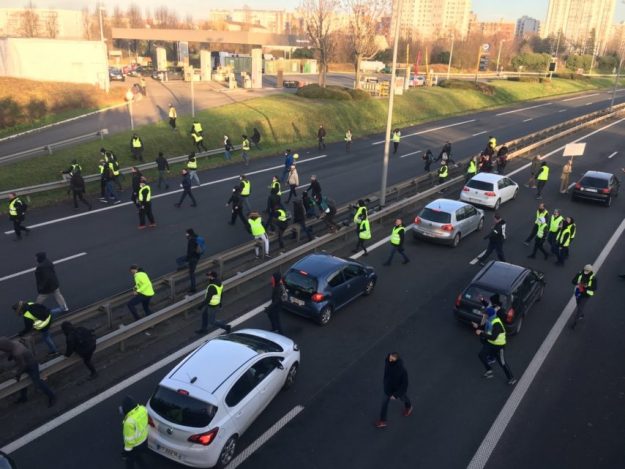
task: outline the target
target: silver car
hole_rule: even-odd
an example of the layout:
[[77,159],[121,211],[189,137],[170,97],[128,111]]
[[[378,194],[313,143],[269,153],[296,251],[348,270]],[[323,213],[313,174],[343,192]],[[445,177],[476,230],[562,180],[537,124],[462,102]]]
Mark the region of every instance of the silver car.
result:
[[483,228],[484,220],[484,216],[483,211],[467,203],[461,201],[446,199],[438,199],[431,202],[419,212],[414,221],[413,236],[417,239],[426,239],[450,244],[453,248],[457,246],[462,238],[474,231],[479,231]]

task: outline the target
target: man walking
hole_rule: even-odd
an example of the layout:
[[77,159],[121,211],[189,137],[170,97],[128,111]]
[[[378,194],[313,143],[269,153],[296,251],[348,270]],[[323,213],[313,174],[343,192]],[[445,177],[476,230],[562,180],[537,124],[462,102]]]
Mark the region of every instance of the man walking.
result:
[[169,124],[173,132],[174,131],[176,130],[176,125],[177,113],[175,107],[170,102],[169,107],[168,115],[169,119]]
[[384,379],[383,377],[384,395],[381,407],[379,419],[374,424],[376,428],[383,428],[387,427],[387,415],[389,402],[392,400],[400,400],[404,405],[403,415],[407,417],[412,414],[413,408],[407,395],[408,385],[408,375],[402,360],[397,352],[393,352],[388,354],[385,360]]
[[505,257],[503,251],[503,245],[506,239],[506,223],[497,212],[494,216],[494,224],[490,233],[483,238],[490,240],[486,250],[478,259],[480,265],[484,266],[486,261],[493,251],[495,251],[499,260],[505,263]]
[[313,237],[312,232],[312,228],[306,226],[306,214],[302,199],[295,197],[293,204],[293,223],[299,224],[302,232],[306,233],[308,241],[312,241]]
[[393,150],[393,154],[396,154],[398,150],[399,145],[401,138],[401,131],[397,128],[393,130],[392,134]]
[[222,296],[223,286],[216,272],[212,271],[206,274],[208,278],[209,284],[206,290],[203,302],[198,306],[198,310],[202,310],[202,318],[201,329],[194,331],[198,334],[204,334],[208,333],[208,324],[219,327],[229,334],[231,330],[231,326],[224,322],[219,320],[216,318],[217,310],[222,308]]
[[59,307],[50,311],[54,314],[61,312],[67,312],[69,309],[59,287],[59,282],[56,273],[54,265],[47,257],[46,252],[40,252],[36,254],[37,266],[35,270],[35,275],[38,295],[35,302],[42,305],[50,295],[53,295]]
[[368,256],[368,252],[365,245],[365,241],[370,240],[371,236],[370,224],[368,219],[365,213],[362,219],[359,223],[358,236],[358,240],[357,244],[355,248],[352,252],[357,252],[361,249],[364,251],[363,256]]
[[74,208],[78,208],[78,199],[87,206],[88,210],[91,210],[91,204],[84,198],[85,188],[85,183],[80,171],[72,173],[70,180],[70,189],[72,193]]
[[326,131],[323,125],[324,124],[320,124],[317,135],[318,139],[318,150],[325,150],[326,148],[325,139],[326,135]]
[[251,211],[251,207],[249,203],[249,198],[251,194],[251,183],[245,174],[240,176],[240,194],[243,206],[244,206],[248,215]]
[[195,271],[199,260],[205,251],[206,247],[205,241],[203,237],[197,235],[193,229],[189,227],[186,231],[185,235],[187,240],[186,255],[176,259],[178,269],[182,269],[186,266],[188,269],[190,284],[190,288],[188,293],[196,293],[196,284]]
[[257,150],[261,150],[259,144],[261,140],[261,135],[257,128],[253,128],[253,134],[251,138],[251,141],[254,145]]
[[151,300],[155,293],[153,289],[152,283],[148,276],[142,268],[134,264],[129,269],[133,276],[135,284],[133,291],[134,296],[127,304],[127,306],[135,320],[140,320],[139,316],[136,310],[137,305],[141,304],[146,317],[152,313],[149,306]]
[[198,152],[207,151],[207,149],[204,144],[203,142],[204,138],[202,134],[198,134],[193,128],[191,134],[192,140]]
[[576,307],[574,317],[570,327],[574,330],[578,322],[584,319],[584,312],[586,304],[589,298],[593,297],[598,286],[598,282],[595,274],[593,271],[593,265],[588,264],[572,278],[572,283],[575,287],[574,293],[576,301]]
[[70,321],[65,321],[60,325],[66,339],[66,349],[65,356],[69,357],[75,352],[81,359],[90,372],[90,379],[97,377],[97,373],[91,361],[92,356],[96,348],[96,337],[93,331],[81,326],[74,326]]
[[431,150],[432,149],[427,149],[422,158],[424,162],[424,172],[429,172],[432,164],[434,160],[434,156]]
[[131,185],[132,189],[131,200],[135,205],[138,205],[137,202],[138,193],[140,188],[142,176],[142,172],[134,165],[131,169]]
[[440,167],[438,171],[438,185],[444,184],[446,182],[449,175],[449,169],[448,165],[446,161],[442,161]]
[[391,249],[389,257],[387,261],[382,265],[390,266],[393,258],[397,251],[403,258],[403,264],[406,264],[410,262],[409,258],[405,255],[403,246],[405,238],[405,228],[402,219],[398,218],[396,220],[390,236]]
[[242,139],[241,150],[242,150],[241,155],[244,161],[246,167],[249,165],[249,157],[248,153],[250,150],[250,142],[247,136],[248,135],[242,135]]
[[562,224],[560,230],[557,235],[556,240],[556,250],[557,260],[556,265],[564,265],[565,261],[569,255],[569,250],[570,244],[573,238],[574,223],[570,217],[567,217]]
[[258,212],[250,212],[248,219],[248,230],[257,242],[254,247],[255,251],[256,258],[259,259],[260,255],[259,243],[263,245],[264,249],[264,257],[270,257],[269,252],[269,240],[262,222],[262,218]]
[[310,184],[306,191],[307,192],[311,191],[311,196],[314,202],[321,208],[322,193],[322,189],[320,184],[315,174],[310,177]]
[[170,173],[170,169],[169,164],[167,160],[164,156],[163,152],[159,152],[158,156],[155,161],[156,161],[159,176],[158,179],[158,187],[160,191],[162,183],[166,184],[165,185],[165,190],[169,189],[169,185],[165,179],[165,172]]
[[136,463],[140,466],[147,469],[148,465],[144,462],[143,457],[147,450],[148,424],[149,417],[146,407],[137,403],[132,397],[126,395],[120,408],[120,413],[124,417],[122,422],[124,443],[124,448],[122,452],[122,457],[125,461],[126,469],[134,469]]
[[352,138],[352,134],[351,129],[347,129],[344,139],[346,147],[346,153],[350,153],[351,151]]
[[9,195],[9,217],[13,224],[14,231],[18,240],[21,239],[21,232],[23,231],[28,235],[31,230],[22,225],[25,219],[25,214],[27,209],[27,205],[19,198],[15,192],[14,192]]
[[183,192],[180,199],[178,203],[175,204],[176,207],[180,208],[182,203],[187,195],[188,195],[192,202],[191,207],[196,207],[197,203],[192,193],[191,187],[191,181],[187,170],[183,169],[181,173],[182,175],[182,181],[180,185],[183,189]]
[[133,159],[143,162],[143,154],[144,148],[142,140],[137,134],[138,133],[133,133],[130,143],[130,148]]
[[291,166],[294,164],[294,155],[292,154],[290,149],[286,149],[284,155],[284,166],[282,174],[280,178],[280,183],[285,183],[289,174]]
[[186,168],[188,172],[190,180],[192,184],[195,182],[195,185],[200,186],[201,184],[199,178],[197,174],[198,164],[196,157],[195,152],[191,152],[188,156],[188,159],[186,164]]
[[530,177],[527,184],[524,186],[531,189],[536,187],[536,178],[540,170],[541,166],[541,156],[538,154],[533,157],[531,161],[530,173]]
[[530,241],[535,237],[540,223],[539,220],[542,218],[546,220],[550,214],[546,208],[544,203],[540,203],[538,206],[535,217],[535,220],[530,233],[523,243],[527,246],[529,246]]
[[49,350],[49,355],[54,355],[58,353],[57,347],[51,337],[49,329],[52,321],[52,315],[50,311],[45,305],[21,300],[12,306],[17,315],[22,315],[24,323],[24,328],[18,333],[18,337],[22,337],[34,330],[39,331]]
[[469,181],[471,178],[477,174],[477,164],[476,159],[475,157],[471,157],[468,163],[467,168],[465,175],[465,183]]
[[267,314],[271,324],[271,331],[279,334],[283,334],[281,325],[280,314],[282,310],[282,304],[288,297],[280,272],[273,272],[271,282],[272,289],[270,305],[265,310],[266,314]]
[[572,159],[567,161],[563,167],[561,176],[560,177],[561,180],[560,191],[561,194],[565,194],[568,192],[569,182],[570,175],[572,171]]
[[288,179],[287,181],[289,186],[289,195],[286,202],[288,204],[292,198],[296,198],[297,196],[296,190],[299,185],[299,177],[297,169],[294,162],[290,167]]
[[155,219],[153,215],[151,201],[151,187],[147,184],[146,179],[142,177],[141,179],[139,192],[138,193],[137,201],[139,208],[139,221],[140,221],[138,229],[145,229],[146,215],[149,222],[149,227],[156,227]]
[[536,177],[537,183],[537,192],[536,199],[542,199],[542,192],[548,180],[549,176],[549,167],[546,162],[542,161],[540,169]]
[[231,218],[229,224],[234,226],[237,216],[242,222],[244,227],[248,226],[247,225],[247,221],[243,215],[243,206],[240,194],[240,186],[234,186],[232,190],[232,194],[226,205],[227,208],[230,204],[231,210]]
[[558,249],[558,245],[557,238],[558,234],[561,230],[564,218],[560,213],[559,209],[555,208],[548,219],[548,229],[547,240],[550,246],[550,252],[557,256]]
[[228,136],[224,134],[224,156],[225,160],[230,160],[231,158],[231,152],[232,152],[234,148]]
[[534,245],[533,250],[531,254],[526,257],[534,259],[538,250],[540,250],[544,256],[544,259],[547,260],[549,256],[549,252],[545,250],[543,246],[547,236],[546,232],[547,230],[547,224],[546,219],[542,217],[538,219],[538,223],[539,222],[536,235],[534,239]]

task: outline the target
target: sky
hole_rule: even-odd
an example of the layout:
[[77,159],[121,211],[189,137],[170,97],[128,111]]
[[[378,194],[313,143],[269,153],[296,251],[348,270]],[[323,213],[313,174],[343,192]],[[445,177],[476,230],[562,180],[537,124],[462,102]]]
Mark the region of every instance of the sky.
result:
[[[548,0],[472,0],[472,8],[480,21],[489,21],[503,19],[507,21],[514,21],[524,15],[544,21],[547,12]],[[294,9],[301,3],[297,0],[231,0],[225,4],[222,0],[176,0],[175,5],[180,17],[184,17],[188,13],[203,15],[210,9],[239,8],[246,4],[252,9]],[[32,0],[36,7],[43,8],[81,9],[88,4],[93,9],[96,1],[72,0]],[[160,6],[172,7],[172,2],[165,0],[102,0],[102,4],[110,10],[117,4],[123,8],[132,2],[143,8],[154,8]],[[625,0],[617,0],[615,22],[625,21]],[[28,4],[28,0],[2,0],[0,3],[2,7],[22,7]]]

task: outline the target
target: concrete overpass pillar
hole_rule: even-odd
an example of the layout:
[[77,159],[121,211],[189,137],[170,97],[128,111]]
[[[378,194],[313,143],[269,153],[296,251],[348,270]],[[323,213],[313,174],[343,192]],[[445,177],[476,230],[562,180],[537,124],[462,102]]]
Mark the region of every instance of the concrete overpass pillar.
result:
[[202,81],[210,81],[212,73],[212,66],[211,51],[202,49],[200,52],[200,71]]
[[261,48],[256,48],[251,50],[252,67],[251,78],[252,84],[252,88],[257,89],[262,88],[262,69],[263,65],[262,50]]

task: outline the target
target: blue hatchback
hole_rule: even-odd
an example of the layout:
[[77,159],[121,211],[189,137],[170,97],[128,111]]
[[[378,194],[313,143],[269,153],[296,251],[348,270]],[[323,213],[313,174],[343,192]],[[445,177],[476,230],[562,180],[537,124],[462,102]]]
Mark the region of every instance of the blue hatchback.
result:
[[297,314],[315,319],[321,326],[328,323],[332,317],[333,313],[361,295],[370,295],[374,289],[377,277],[373,268],[350,259],[345,259],[322,253],[316,253],[303,258],[290,268],[285,275],[284,279],[289,299],[283,303],[283,308]]

